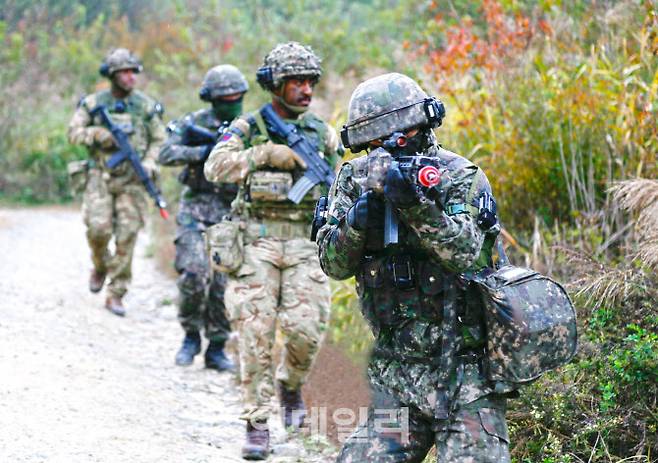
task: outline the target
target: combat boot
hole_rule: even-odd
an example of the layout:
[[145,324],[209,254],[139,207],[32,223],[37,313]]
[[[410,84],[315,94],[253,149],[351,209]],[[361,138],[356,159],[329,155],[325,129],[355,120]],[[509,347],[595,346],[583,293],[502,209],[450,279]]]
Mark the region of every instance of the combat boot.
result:
[[103,287],[106,276],[106,273],[97,272],[94,268],[91,272],[89,280],[89,289],[92,293],[96,293],[100,292]]
[[205,353],[205,364],[206,368],[213,369],[220,371],[231,371],[235,369],[235,365],[226,355],[224,351],[224,342],[210,341],[210,342]]
[[285,428],[293,427],[294,430],[298,430],[303,426],[306,415],[305,405],[302,398],[301,389],[291,390],[287,389],[283,383],[279,380],[278,386],[281,404],[283,411],[283,423]]
[[183,366],[191,365],[193,362],[194,356],[200,352],[201,348],[201,338],[198,331],[191,331],[186,333],[181,346],[175,357],[175,361],[176,365]]
[[242,458],[246,460],[266,460],[270,452],[269,447],[269,430],[266,423],[257,423],[257,428],[253,426],[251,422],[247,421],[246,442],[242,449]]
[[125,308],[123,307],[121,298],[116,296],[110,296],[106,299],[105,308],[114,314],[121,317],[125,316],[126,312]]

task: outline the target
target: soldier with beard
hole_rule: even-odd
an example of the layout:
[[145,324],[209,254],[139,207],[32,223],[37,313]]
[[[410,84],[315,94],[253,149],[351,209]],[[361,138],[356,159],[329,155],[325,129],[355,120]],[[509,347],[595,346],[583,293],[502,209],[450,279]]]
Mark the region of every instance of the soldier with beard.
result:
[[[68,128],[68,135],[70,143],[86,145],[90,158],[85,165],[86,177],[83,198],[83,214],[88,242],[91,249],[93,267],[89,282],[89,290],[94,293],[101,291],[107,276],[109,279],[105,307],[115,315],[124,316],[125,310],[122,301],[132,277],[131,271],[133,252],[138,232],[143,227],[146,210],[145,190],[129,162],[123,162],[111,170],[106,163],[117,148],[116,141],[110,131],[102,125],[99,115],[92,115],[92,111],[101,105],[107,108],[111,118],[128,136],[131,145],[140,156],[143,168],[153,179],[157,174],[156,161],[160,147],[166,137],[162,116],[162,106],[150,97],[135,89],[138,73],[142,71],[142,65],[135,55],[124,47],[109,51],[100,68],[100,74],[110,80],[111,88],[86,96],[81,100]],[[115,251],[111,255],[108,245],[113,237],[115,241]]]
[[329,315],[330,295],[328,280],[319,267],[316,244],[308,240],[315,202],[327,187],[316,185],[296,204],[286,196],[293,185],[304,175],[306,164],[282,139],[270,130],[265,122],[264,109],[272,109],[285,124],[306,139],[315,152],[311,153],[334,167],[343,152],[335,130],[308,110],[315,86],[321,74],[320,60],[310,48],[294,42],[277,45],[267,56],[257,74],[259,84],[272,94],[271,105],[240,117],[232,123],[210,155],[204,170],[210,181],[236,183],[240,189],[231,214],[243,224],[244,253],[242,265],[230,274],[226,290],[226,305],[239,333],[242,393],[244,406],[241,418],[247,421],[247,441],[243,449],[243,458],[255,460],[266,459],[269,452],[269,434],[267,421],[271,413],[270,401],[276,390],[272,370],[274,361],[272,352],[277,322],[285,337],[284,351],[276,372],[285,425],[297,428],[303,424],[304,414],[301,387],[307,377],[320,345]]

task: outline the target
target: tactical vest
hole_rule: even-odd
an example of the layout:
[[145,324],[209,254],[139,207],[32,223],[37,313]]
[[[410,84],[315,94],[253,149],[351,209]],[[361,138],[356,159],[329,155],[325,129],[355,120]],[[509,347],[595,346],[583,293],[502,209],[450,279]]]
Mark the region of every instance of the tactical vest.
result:
[[[235,184],[222,183],[216,184],[208,181],[204,173],[204,162],[188,163],[182,170],[178,177],[179,182],[189,187],[195,193],[214,193],[227,198],[234,198],[239,188]],[[215,131],[226,125],[217,120],[212,113],[212,109],[204,109],[192,114],[188,115],[191,123],[210,130]]]
[[[303,169],[298,168],[291,172],[271,169],[253,171],[245,181],[239,200],[239,206],[247,210],[247,216],[262,220],[279,221],[288,221],[310,223],[315,205],[320,196],[327,193],[327,188],[322,184],[316,185],[303,199],[298,205],[287,199],[288,192],[294,183],[300,179],[304,173]],[[285,121],[295,124],[306,137],[317,146],[319,153],[324,156],[326,145],[327,127],[323,121],[311,114],[307,113],[296,120]],[[247,116],[251,132],[250,145],[254,146],[270,141],[284,145],[286,141],[271,136],[268,132],[261,113],[257,111]],[[330,157],[326,161],[334,167],[337,159]]]
[[[417,236],[400,223],[399,245],[383,248],[383,238],[368,238],[360,270],[356,275],[357,287],[363,314],[370,324],[377,339],[373,354],[374,358],[388,358],[400,362],[415,362],[432,364],[436,367],[437,379],[435,416],[436,420],[448,420],[453,405],[449,389],[450,379],[457,374],[458,358],[464,356],[480,359],[484,357],[486,342],[485,307],[474,283],[453,272],[447,270],[423,249]],[[481,188],[491,191],[485,177],[476,172],[471,191],[467,196],[467,204],[449,204],[444,211],[448,214],[472,214],[475,220],[476,210],[471,203]],[[449,170],[478,168],[463,158],[440,148],[432,148],[424,154],[439,158],[439,163]],[[355,182],[366,185],[368,162],[363,157],[353,161]],[[490,265],[491,250],[484,249],[478,261]]]
[[[115,99],[110,90],[104,90],[95,94],[95,106],[102,105],[107,107],[113,122],[119,126],[128,136],[131,145],[142,159],[147,149],[150,135],[147,124],[158,112],[154,109],[149,112],[148,107],[149,100],[141,92],[133,91],[124,99]],[[105,163],[113,153],[93,149],[92,156],[95,165],[105,170]],[[134,174],[128,162],[121,164],[111,171],[111,175],[116,177]],[[102,125],[98,115],[91,120],[91,125]],[[81,102],[88,112],[92,111],[94,107],[88,107],[86,99]]]
[[[455,308],[457,338],[453,338],[455,344],[450,350],[479,349],[485,345],[483,306],[478,293],[472,288],[473,283],[461,278],[459,274],[446,270],[424,251],[417,236],[400,223],[399,228],[399,239],[400,245],[385,249],[383,243],[383,235],[368,234],[366,238],[365,253],[360,272],[355,276],[363,314],[373,328],[377,337],[385,344],[393,331],[398,330],[411,320],[423,320],[436,327],[444,326],[445,308],[447,304]],[[473,203],[481,190],[491,190],[485,177],[477,167],[461,157],[442,149],[430,150],[427,155],[438,157],[442,165],[448,169],[469,168],[477,169],[466,204],[446,206],[447,215],[466,214],[477,215],[477,208]],[[491,265],[492,247],[497,231],[488,235],[475,267],[485,267]],[[368,163],[364,157],[352,161],[355,181],[364,187],[368,174]],[[434,343],[435,352],[421,352],[423,358],[436,358],[442,348],[441,343]],[[446,340],[448,333],[439,334],[441,339]]]

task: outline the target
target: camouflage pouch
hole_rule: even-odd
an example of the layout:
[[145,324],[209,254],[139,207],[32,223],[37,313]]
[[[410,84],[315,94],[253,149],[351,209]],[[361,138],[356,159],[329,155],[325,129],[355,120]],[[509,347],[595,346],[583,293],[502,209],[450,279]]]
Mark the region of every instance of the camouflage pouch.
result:
[[234,221],[226,219],[210,227],[205,231],[206,245],[210,261],[210,266],[214,271],[222,273],[232,273],[239,269],[243,262],[244,254],[243,224],[239,221]]
[[249,194],[252,202],[258,202],[262,201],[270,202],[282,202],[287,201],[287,196],[292,186],[293,181],[292,174],[288,172],[256,171],[250,176],[249,185]]
[[487,336],[486,368],[488,379],[496,383],[511,384],[523,384],[536,379],[544,373],[569,362],[576,352],[577,342],[576,316],[574,307],[568,295],[562,286],[549,278],[529,269],[506,265],[497,270],[489,269],[475,278],[484,299]]
[[89,164],[88,160],[82,160],[78,161],[72,161],[67,164],[67,171],[69,180],[69,184],[73,195],[79,195],[83,193],[87,184]]

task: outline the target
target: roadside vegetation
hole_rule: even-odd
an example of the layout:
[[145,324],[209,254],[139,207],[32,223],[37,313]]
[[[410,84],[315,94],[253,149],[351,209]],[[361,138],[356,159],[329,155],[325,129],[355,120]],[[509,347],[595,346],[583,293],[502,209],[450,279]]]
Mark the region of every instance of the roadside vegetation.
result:
[[[196,93],[206,69],[222,61],[239,65],[253,85],[246,102],[248,109],[267,98],[253,80],[263,56],[277,41],[296,40],[312,45],[324,59],[325,76],[318,89],[317,111],[337,126],[343,123],[350,92],[361,78],[392,69],[410,73],[447,104],[447,118],[437,134],[442,144],[484,166],[495,190],[507,236],[506,244],[515,264],[531,266],[566,283],[579,309],[580,349],[573,363],[525,388],[508,413],[516,463],[619,462],[658,462],[658,311],[658,189],[656,155],[658,148],[658,12],[655,0],[577,1],[546,0],[360,1],[259,0],[197,1],[154,0],[115,3],[50,0],[46,2],[0,1],[0,200],[32,203],[70,201],[65,169],[67,161],[84,157],[84,151],[66,143],[65,127],[79,97],[105,84],[96,72],[101,58],[111,46],[129,45],[144,59],[143,89],[163,100],[169,119],[200,106]],[[349,281],[334,284],[333,340],[361,365],[371,341]],[[164,191],[173,204],[179,190],[171,170],[164,170]],[[164,247],[171,236],[155,227]]]

